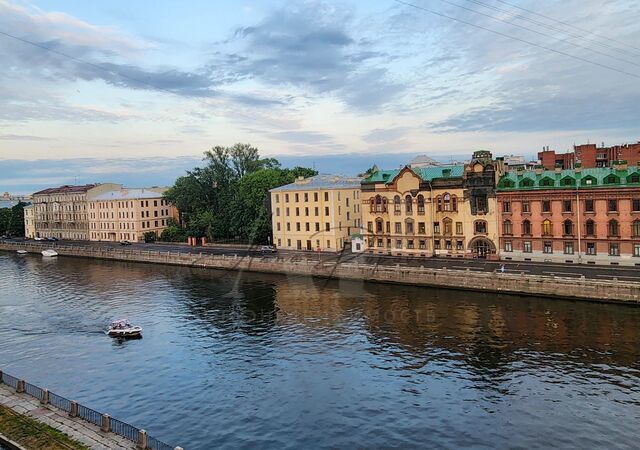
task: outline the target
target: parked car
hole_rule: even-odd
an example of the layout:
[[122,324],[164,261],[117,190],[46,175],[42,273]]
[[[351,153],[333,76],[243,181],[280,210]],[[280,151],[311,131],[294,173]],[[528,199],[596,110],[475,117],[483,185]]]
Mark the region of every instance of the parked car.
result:
[[120,245],[127,246],[132,245],[130,241],[126,240],[122,240],[121,242],[120,240]]
[[271,245],[264,245],[260,247],[260,251],[263,253],[276,253],[277,251],[276,247]]
[[47,237],[47,239],[45,240],[55,242],[59,241],[59,239],[55,237],[51,236],[52,237]]
[[12,238],[8,235],[2,235],[0,238],[1,239],[5,240],[6,239],[10,239]]
[[37,241],[42,241],[46,240],[45,238],[41,237],[34,237],[34,240]]

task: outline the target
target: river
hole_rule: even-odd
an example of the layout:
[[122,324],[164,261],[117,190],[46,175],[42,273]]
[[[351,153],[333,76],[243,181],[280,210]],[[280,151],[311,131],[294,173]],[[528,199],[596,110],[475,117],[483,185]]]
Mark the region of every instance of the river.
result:
[[[636,448],[640,433],[640,308],[636,307],[306,278],[216,271],[64,257],[49,260],[0,251],[0,369],[146,430],[153,436],[188,450],[221,448],[272,449],[328,448]],[[103,332],[110,319],[127,318],[143,327],[143,339],[123,342],[109,338]]]

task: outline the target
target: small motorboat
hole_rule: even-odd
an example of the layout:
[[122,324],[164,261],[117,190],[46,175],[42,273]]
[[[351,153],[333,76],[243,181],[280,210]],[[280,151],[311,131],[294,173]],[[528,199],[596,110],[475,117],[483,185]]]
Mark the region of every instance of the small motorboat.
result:
[[106,334],[112,337],[139,337],[141,334],[142,328],[138,326],[133,326],[127,319],[120,320],[114,321],[110,324]]
[[26,250],[20,249],[22,250],[17,250],[17,254],[22,255],[24,255],[28,253],[28,251]]
[[54,250],[52,249],[42,250],[41,254],[46,257],[54,257],[58,256],[58,253]]

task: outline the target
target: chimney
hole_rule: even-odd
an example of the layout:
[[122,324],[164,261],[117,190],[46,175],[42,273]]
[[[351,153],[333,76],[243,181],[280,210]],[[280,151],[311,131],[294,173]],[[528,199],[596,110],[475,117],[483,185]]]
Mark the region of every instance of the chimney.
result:
[[626,160],[615,160],[617,161],[613,161],[613,168],[617,171],[626,171],[628,168],[628,164]]
[[543,166],[538,165],[538,166],[535,167],[535,171],[536,175],[542,175],[542,174],[544,170]]

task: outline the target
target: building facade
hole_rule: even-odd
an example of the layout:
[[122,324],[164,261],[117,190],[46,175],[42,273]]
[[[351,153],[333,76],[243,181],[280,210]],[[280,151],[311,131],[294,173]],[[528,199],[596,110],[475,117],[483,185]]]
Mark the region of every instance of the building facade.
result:
[[91,196],[88,202],[89,239],[95,241],[107,241],[116,242],[125,240],[132,242],[144,242],[146,233],[153,232],[156,239],[167,226],[170,219],[178,219],[177,209],[163,199],[164,188],[136,189],[119,188]]
[[337,252],[351,244],[351,235],[360,232],[361,224],[360,189],[360,179],[328,175],[320,175],[308,178],[299,178],[293,183],[270,190],[273,233],[273,244],[282,249]]
[[68,185],[47,189],[34,193],[32,197],[35,228],[35,237],[55,237],[59,239],[89,240],[89,228],[87,199],[92,196],[98,195],[104,192],[120,188],[120,185],[109,183],[104,184],[91,184],[75,186]]
[[427,167],[406,167],[399,169],[378,171],[361,181],[365,249],[368,253],[394,255],[468,257],[493,258],[497,255],[498,230],[496,217],[496,181],[502,170],[502,162],[493,160],[489,151],[477,151],[466,165],[446,165]]
[[640,171],[638,166],[629,166],[625,161],[619,161],[610,168],[584,168],[544,170],[509,172],[502,177],[498,185],[498,204],[500,227],[500,255],[502,259],[511,260],[603,264],[640,265]]
[[633,166],[637,165],[640,160],[640,142],[632,144],[614,145],[615,146],[605,147],[604,143],[599,147],[594,144],[585,144],[574,146],[573,152],[561,153],[557,153],[547,147],[538,153],[538,158],[542,166],[548,170],[552,170],[558,167],[562,169],[570,169],[575,168],[578,164],[583,168],[611,167],[615,161],[623,160]]
[[24,234],[25,238],[32,239],[36,236],[35,231],[34,208],[34,204],[30,204],[23,207],[24,221],[24,229],[25,227]]

